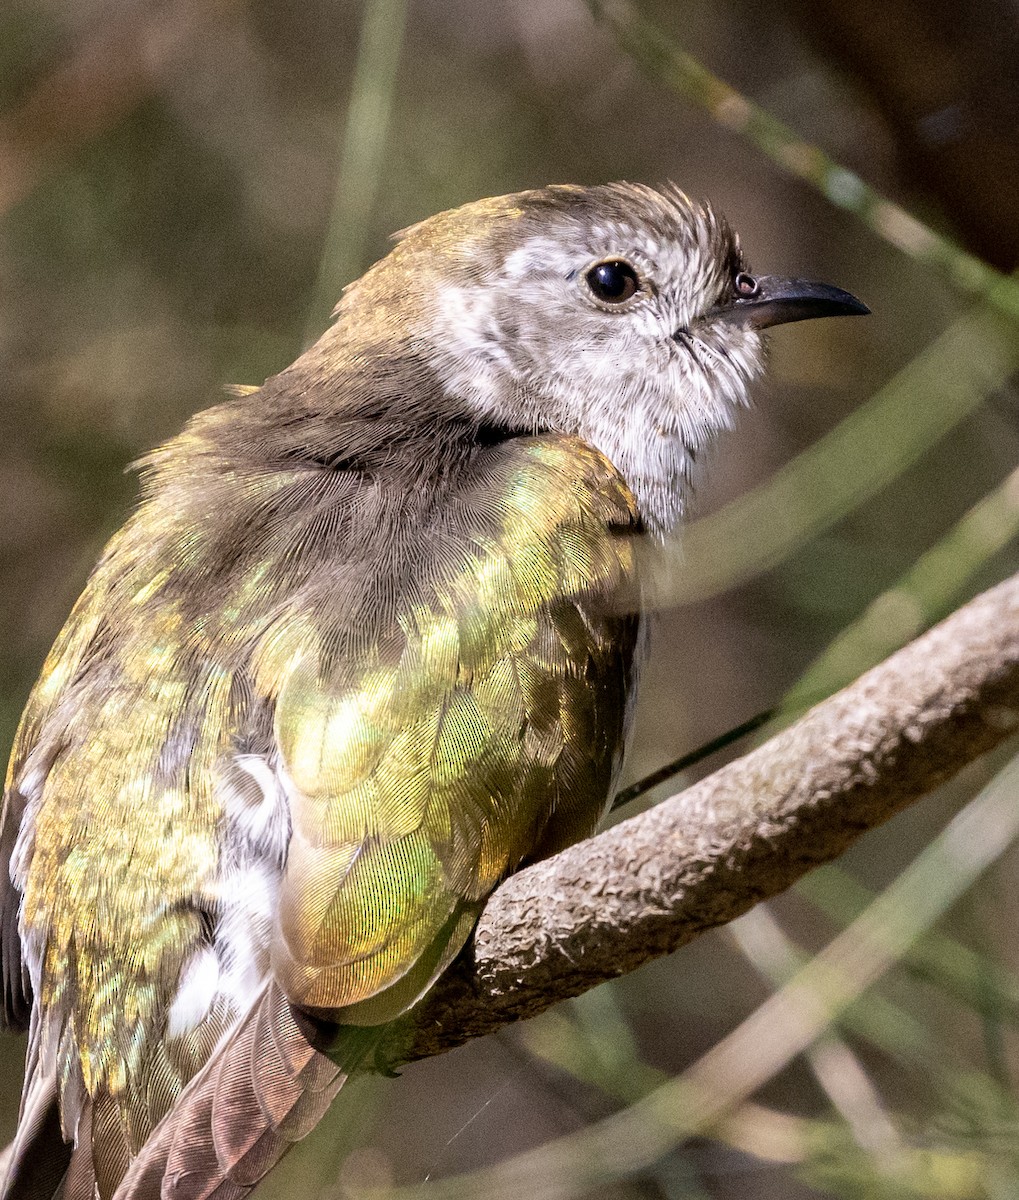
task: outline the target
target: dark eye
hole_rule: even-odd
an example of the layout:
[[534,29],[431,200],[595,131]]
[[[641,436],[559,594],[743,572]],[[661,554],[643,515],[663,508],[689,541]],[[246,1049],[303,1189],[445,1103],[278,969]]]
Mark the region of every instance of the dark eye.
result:
[[586,281],[593,295],[600,301],[611,304],[621,304],[633,297],[639,289],[640,285],[637,273],[631,265],[624,260],[609,260],[597,264],[586,273]]
[[752,298],[757,295],[760,289],[759,281],[747,272],[739,272],[734,279],[734,289],[739,298]]

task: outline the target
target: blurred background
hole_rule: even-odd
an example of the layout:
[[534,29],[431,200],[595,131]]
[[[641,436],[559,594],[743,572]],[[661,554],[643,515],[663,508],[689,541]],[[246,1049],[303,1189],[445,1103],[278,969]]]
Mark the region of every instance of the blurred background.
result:
[[[136,485],[124,467],[233,383],[260,384],[323,330],[340,288],[386,250],[388,234],[442,208],[547,182],[673,181],[727,213],[756,268],[832,281],[862,296],[875,312],[867,321],[818,321],[776,331],[770,376],[750,412],[701,470],[695,526],[661,574],[661,612],[627,780],[636,778],[792,695],[792,706],[819,699],[1019,564],[1019,425],[1010,377],[1019,365],[1019,333],[1000,313],[1017,295],[999,280],[1019,258],[1019,13],[1014,0],[761,0],[592,7],[571,0],[3,0],[0,26],[0,737],[6,752],[26,693],[104,541],[128,512]],[[636,1175],[603,1183],[597,1195],[804,1200],[814,1196],[1007,1198],[1019,1195],[1017,853],[1009,851],[971,888],[961,879],[952,909],[806,1053],[786,1063],[753,1099]],[[466,1173],[604,1118],[677,1075],[733,1029],[903,871],[1007,759],[980,764],[783,897],[675,955],[518,1028],[363,1088],[324,1121],[259,1194],[324,1197]],[[23,1044],[4,1036],[0,1134],[14,1130]],[[660,791],[665,795],[718,763],[717,757]]]

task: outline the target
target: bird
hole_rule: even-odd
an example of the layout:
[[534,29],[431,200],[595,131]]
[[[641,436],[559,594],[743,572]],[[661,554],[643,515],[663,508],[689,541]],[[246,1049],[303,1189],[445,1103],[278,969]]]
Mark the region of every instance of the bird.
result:
[[668,540],[688,510],[696,454],[732,425],[764,367],[766,329],[784,322],[868,312],[852,294],[827,284],[751,272],[737,236],[721,215],[671,185],[544,186],[439,212],[397,235],[392,250],[345,290],[326,333],[282,372],[193,416],[181,433],[140,460],[140,501],[106,547],[46,661],[15,737],[0,823],[0,957],[5,1025],[29,1031],[23,1099],[2,1193],[7,1200],[241,1200],[319,1119],[350,1073],[377,1068],[384,1032],[407,1017],[464,947],[488,895],[511,872],[593,834],[620,769],[647,639],[639,548]]

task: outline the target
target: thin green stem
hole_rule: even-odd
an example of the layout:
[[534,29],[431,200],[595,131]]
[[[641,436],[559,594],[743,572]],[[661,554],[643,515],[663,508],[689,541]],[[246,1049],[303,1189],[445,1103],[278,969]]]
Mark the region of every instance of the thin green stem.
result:
[[859,618],[843,630],[807,669],[781,703],[781,712],[794,712],[844,686],[944,616],[957,601],[969,582],[994,553],[998,552],[1019,534],[1019,469],[1015,471],[964,514],[942,539],[918,559],[893,587],[878,595]]
[[366,247],[371,225],[372,210],[379,192],[406,23],[407,0],[366,0],[339,162],[337,185],[322,252],[319,271],[305,326],[306,345],[318,338],[345,285],[358,276],[365,267]]
[[745,137],[784,170],[811,184],[833,203],[857,216],[868,228],[906,254],[938,270],[961,291],[985,297],[995,307],[1019,320],[1019,287],[1014,282],[1000,287],[1005,277],[947,237],[935,231],[900,206],[882,196],[857,175],[797,135],[794,130],[713,74],[701,63],[683,51],[628,0],[586,0],[593,15],[612,31],[620,45],[646,73],[707,111],[717,122]]

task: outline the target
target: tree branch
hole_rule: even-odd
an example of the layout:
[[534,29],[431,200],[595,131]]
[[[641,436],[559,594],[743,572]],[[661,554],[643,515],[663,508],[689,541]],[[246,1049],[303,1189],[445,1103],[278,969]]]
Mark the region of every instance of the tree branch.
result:
[[434,1055],[544,1009],[673,950],[778,893],[815,866],[835,858],[864,833],[940,785],[1019,727],[1019,574],[982,595],[748,755],[660,805],[507,880],[490,899],[476,931],[472,954],[442,978],[420,1009],[405,1059]]

